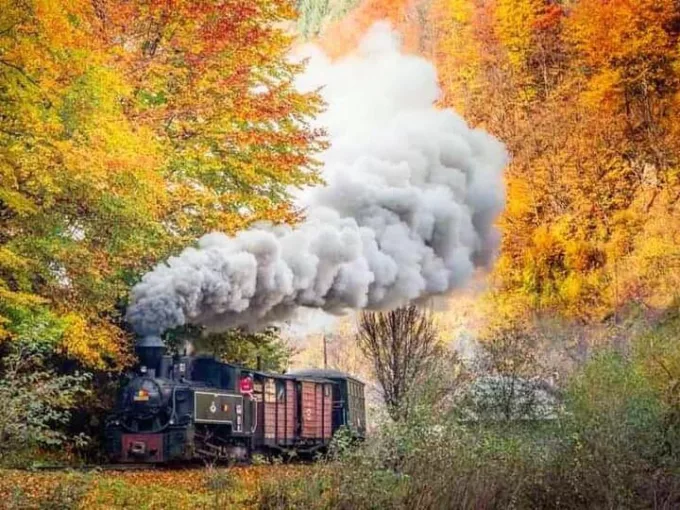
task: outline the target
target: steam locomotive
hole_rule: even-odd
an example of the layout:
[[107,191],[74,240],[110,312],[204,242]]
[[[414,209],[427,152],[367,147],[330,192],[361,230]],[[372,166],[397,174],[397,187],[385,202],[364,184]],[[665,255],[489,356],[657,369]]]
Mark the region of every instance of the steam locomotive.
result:
[[346,427],[359,439],[365,436],[364,384],[358,380],[341,372],[329,370],[308,370],[283,375],[254,370],[221,362],[210,356],[167,356],[165,346],[160,337],[148,336],[137,343],[137,352],[140,362],[138,372],[122,391],[117,407],[106,423],[105,442],[107,453],[113,462],[162,464],[175,461],[206,460],[247,460],[253,453],[292,452],[299,454],[312,453],[327,447],[334,433],[341,427]]

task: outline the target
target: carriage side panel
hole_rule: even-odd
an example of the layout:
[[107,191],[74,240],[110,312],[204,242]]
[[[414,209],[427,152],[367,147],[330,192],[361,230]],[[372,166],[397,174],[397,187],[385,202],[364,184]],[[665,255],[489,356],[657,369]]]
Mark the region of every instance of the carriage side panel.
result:
[[332,384],[324,381],[301,381],[300,385],[301,397],[301,438],[306,439],[313,439],[326,441],[331,439],[332,433]]
[[265,444],[272,446],[293,444],[295,439],[297,418],[296,393],[296,387],[292,380],[280,378],[266,378],[264,384],[264,434]]

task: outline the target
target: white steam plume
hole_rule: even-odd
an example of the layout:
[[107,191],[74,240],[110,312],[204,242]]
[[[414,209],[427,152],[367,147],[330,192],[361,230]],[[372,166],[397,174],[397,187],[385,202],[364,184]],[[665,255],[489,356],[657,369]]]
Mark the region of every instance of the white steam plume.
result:
[[433,105],[439,94],[434,66],[422,58],[400,54],[396,36],[385,23],[375,25],[354,55],[332,64],[317,48],[306,48],[311,63],[299,82],[302,90],[326,85],[322,93],[330,106],[317,121],[328,129],[332,146],[322,155],[327,186],[305,190],[297,199],[307,212],[306,221],[294,227],[257,227],[230,237],[218,232],[202,236],[196,248],[190,248],[150,271],[134,289],[127,317],[139,334],[151,334],[189,323],[219,330],[242,325],[255,329],[290,316],[300,306],[314,307],[333,313],[362,308],[389,308],[460,287],[470,278],[475,268],[489,266],[498,245],[493,223],[504,204],[502,173],[508,159],[504,146],[486,132],[470,129],[463,119],[450,110],[437,110]]

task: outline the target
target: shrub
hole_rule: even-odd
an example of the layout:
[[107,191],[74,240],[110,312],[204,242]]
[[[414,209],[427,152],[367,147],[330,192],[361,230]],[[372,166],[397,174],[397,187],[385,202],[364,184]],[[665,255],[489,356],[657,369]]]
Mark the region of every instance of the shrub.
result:
[[85,393],[84,385],[90,376],[86,374],[60,375],[46,367],[44,354],[39,347],[34,347],[18,344],[11,344],[8,353],[0,361],[0,451],[0,459],[4,461],[21,458],[21,451],[33,447],[52,447],[62,445],[67,439],[77,445],[85,442],[87,438],[82,435],[68,437],[59,428],[68,422],[77,397]]
[[292,480],[269,479],[261,488],[259,508],[426,509],[457,508],[461,509],[636,508],[674,508],[679,504],[680,467],[664,445],[669,441],[666,423],[668,408],[661,393],[650,382],[635,360],[613,351],[601,351],[575,373],[567,385],[562,405],[556,408],[550,419],[526,420],[458,421],[461,414],[424,396],[407,416],[396,422],[387,420],[369,440],[355,448],[347,448],[342,432],[335,438],[329,459],[316,467],[314,475]]
[[[663,450],[664,440],[664,407],[660,397],[633,362],[618,353],[607,351],[598,354],[575,376],[567,392],[566,413],[563,417],[558,437],[559,447],[554,453],[548,484],[550,493],[574,507],[630,508],[643,504],[644,496],[655,483],[655,476],[662,476],[664,483],[677,475],[665,469],[666,461]],[[673,497],[654,488],[658,502]]]

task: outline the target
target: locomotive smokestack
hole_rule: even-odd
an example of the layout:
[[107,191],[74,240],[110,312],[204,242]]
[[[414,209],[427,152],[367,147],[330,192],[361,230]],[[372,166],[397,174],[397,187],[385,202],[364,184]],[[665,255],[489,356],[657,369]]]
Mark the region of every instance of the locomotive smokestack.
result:
[[135,349],[140,363],[140,368],[147,371],[147,372],[152,378],[158,372],[162,358],[166,350],[166,346],[160,336],[152,335],[148,335],[138,339]]

